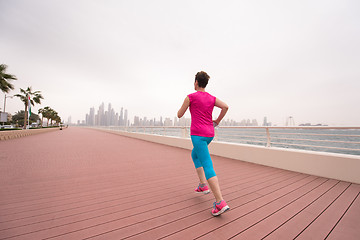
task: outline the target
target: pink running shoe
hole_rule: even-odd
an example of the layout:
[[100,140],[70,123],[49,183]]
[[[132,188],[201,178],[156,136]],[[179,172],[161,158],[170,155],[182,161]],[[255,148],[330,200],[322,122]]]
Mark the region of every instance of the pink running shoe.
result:
[[200,187],[200,183],[199,185],[195,190],[196,193],[201,193],[206,194],[210,193],[210,191],[207,185],[203,186],[205,187]]
[[226,202],[223,200],[222,200],[218,203],[214,202],[212,211],[212,215],[214,216],[218,216],[226,211],[230,209]]

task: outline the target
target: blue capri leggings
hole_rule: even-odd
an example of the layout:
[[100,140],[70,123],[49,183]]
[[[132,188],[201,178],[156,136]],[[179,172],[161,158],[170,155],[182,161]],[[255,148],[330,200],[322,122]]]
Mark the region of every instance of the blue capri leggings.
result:
[[213,140],[213,137],[203,137],[199,136],[191,135],[191,139],[194,147],[191,154],[193,162],[194,162],[195,166],[195,168],[203,167],[205,174],[205,176],[207,180],[215,176],[216,176],[208,148],[208,144]]

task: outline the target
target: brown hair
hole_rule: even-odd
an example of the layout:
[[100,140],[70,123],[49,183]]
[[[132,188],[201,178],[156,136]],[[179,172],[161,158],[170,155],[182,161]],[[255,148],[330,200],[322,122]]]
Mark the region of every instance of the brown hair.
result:
[[207,86],[208,82],[208,81],[210,78],[210,77],[206,72],[202,71],[200,72],[198,72],[195,77],[195,81],[198,81],[198,85],[199,87],[204,88]]

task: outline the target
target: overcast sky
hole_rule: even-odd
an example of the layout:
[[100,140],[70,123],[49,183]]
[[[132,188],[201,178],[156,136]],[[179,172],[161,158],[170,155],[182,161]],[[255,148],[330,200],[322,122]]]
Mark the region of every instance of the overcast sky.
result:
[[[17,94],[20,88],[32,86],[34,90],[40,90],[44,97],[42,104],[35,107],[35,111],[41,107],[49,106],[56,110],[65,121],[72,115],[72,121],[83,120],[91,107],[97,109],[102,102],[111,103],[117,113],[122,107],[127,108],[132,121],[135,115],[149,118],[174,117],[187,94],[194,92],[193,83],[196,72],[203,70],[211,76],[206,90],[231,106],[226,117],[239,121],[243,119],[256,119],[261,124],[265,115],[274,124],[283,125],[288,116],[292,116],[297,124],[309,122],[336,125],[360,125],[360,0],[311,0],[295,1],[287,0],[237,1],[184,0],[180,1],[162,0],[130,0],[126,1],[94,0],[0,0],[0,63],[9,65],[8,72],[17,76],[18,80],[14,82],[15,88],[9,95]],[[7,98],[6,110],[13,113],[24,108],[19,99]],[[0,92],[0,107],[3,108],[4,94]]]

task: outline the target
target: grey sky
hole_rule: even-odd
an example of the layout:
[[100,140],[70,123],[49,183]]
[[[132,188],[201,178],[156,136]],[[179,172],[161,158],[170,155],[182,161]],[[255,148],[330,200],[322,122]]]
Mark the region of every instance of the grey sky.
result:
[[[360,45],[360,2],[356,0],[328,1],[265,1],[182,1],[156,0],[102,1],[86,0],[80,1],[0,0],[0,62],[9,65],[8,72],[17,76],[19,80],[14,82],[16,89],[9,94],[17,94],[20,88],[31,87],[42,92],[45,98],[42,105],[34,108],[49,106],[57,110],[65,121],[71,114],[73,122],[83,120],[91,107],[97,108],[103,101],[106,105],[110,102],[118,113],[121,107],[128,109],[131,120],[134,115],[159,118],[160,116],[174,118],[186,95],[193,92],[194,75],[201,70],[207,71],[211,77],[207,90],[231,106],[227,117],[240,121],[245,118],[257,119],[260,124],[265,116],[274,123],[280,125],[284,124],[288,116],[293,116],[297,124],[306,122],[336,125],[360,125]],[[18,99],[8,99],[6,109],[12,113],[24,108]],[[0,105],[2,109],[4,95],[0,93]]]

